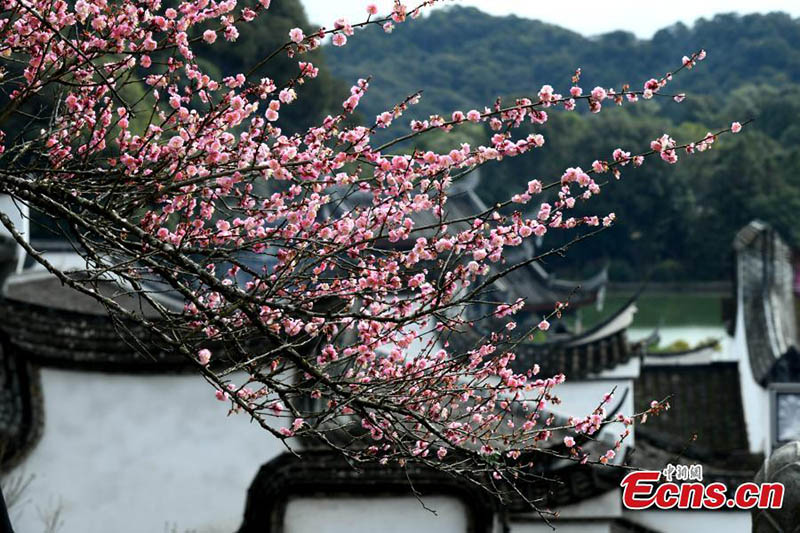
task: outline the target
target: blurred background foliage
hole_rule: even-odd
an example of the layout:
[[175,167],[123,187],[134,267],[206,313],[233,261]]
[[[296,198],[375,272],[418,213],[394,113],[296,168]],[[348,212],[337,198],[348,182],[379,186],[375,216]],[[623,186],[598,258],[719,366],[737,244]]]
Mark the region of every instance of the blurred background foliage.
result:
[[[396,28],[390,37],[375,27],[358,34],[342,49],[327,48],[328,64],[347,84],[368,74],[374,77],[369,91],[359,110],[369,119],[416,90],[424,89],[422,101],[403,119],[398,131],[412,119],[491,105],[497,97],[534,96],[545,82],[566,94],[574,69],[583,68],[581,84],[586,91],[597,85],[619,88],[625,82],[638,89],[648,77],[659,77],[679,64],[681,56],[704,47],[709,57],[695,69],[676,77],[667,89],[672,93],[685,92],[689,97],[680,105],[663,98],[621,108],[606,104],[600,115],[566,112],[554,109],[546,126],[525,126],[518,135],[541,131],[548,141],[543,149],[488,165],[482,170],[480,192],[489,203],[519,192],[530,179],[556,180],[567,166],[589,167],[594,159],[609,159],[616,146],[635,153],[647,149],[650,140],[666,132],[683,143],[728,126],[733,120],[757,119],[739,135],[722,137],[710,152],[684,158],[676,167],[654,159],[638,170],[627,168],[621,183],[612,183],[585,207],[591,213],[617,212],[618,226],[573,248],[559,268],[583,275],[596,271],[600,264],[610,263],[612,281],[632,281],[651,275],[653,280],[668,281],[729,279],[731,272],[731,241],[736,231],[754,217],[772,223],[794,246],[800,246],[800,150],[800,21],[781,13],[742,16],[726,14],[699,20],[691,27],[680,24],[658,31],[650,40],[638,40],[633,34],[620,31],[589,38],[553,25],[512,16],[492,17],[472,8],[453,6]],[[486,143],[486,132],[474,126],[448,134],[438,132],[417,142],[417,148],[446,150],[463,142]]]
[[[360,77],[372,76],[371,88],[358,110],[366,122],[419,89],[425,90],[421,102],[388,130],[381,130],[375,142],[406,132],[409,120],[491,105],[499,95],[509,104],[517,96],[534,96],[546,82],[565,94],[576,67],[583,70],[581,85],[587,91],[596,85],[619,87],[625,82],[638,89],[647,78],[660,76],[678,65],[682,56],[704,47],[709,57],[690,73],[682,73],[667,87],[671,93],[684,92],[689,96],[681,105],[662,98],[620,108],[607,103],[600,115],[591,115],[582,104],[575,114],[553,109],[545,126],[525,126],[515,135],[542,132],[547,140],[544,148],[483,167],[478,191],[489,204],[521,191],[530,179],[555,180],[568,165],[588,168],[594,159],[609,159],[616,146],[635,153],[647,149],[650,140],[666,132],[680,142],[695,140],[736,120],[755,119],[740,135],[722,137],[710,152],[688,157],[675,167],[654,159],[638,170],[626,167],[622,182],[613,182],[581,209],[593,214],[617,213],[617,226],[571,249],[566,260],[556,266],[563,275],[586,276],[608,263],[613,281],[635,281],[649,276],[656,281],[696,281],[730,279],[732,263],[731,241],[736,230],[755,217],[774,225],[793,246],[800,247],[800,149],[800,21],[782,13],[741,16],[729,14],[699,20],[691,27],[681,24],[660,30],[648,41],[622,31],[589,37],[549,24],[513,16],[493,17],[472,8],[452,6],[395,28],[391,36],[374,26],[357,32],[342,49],[328,45],[304,57],[320,68],[319,78],[298,88],[300,100],[282,108],[279,124],[287,133],[302,131],[326,115],[338,113],[351,85]],[[209,72],[223,76],[247,71],[260,59],[283,45],[292,26],[314,31],[299,0],[275,0],[267,15],[241,27],[237,42],[198,43],[196,53]],[[397,150],[418,148],[448,151],[466,141],[474,146],[487,143],[487,127],[468,124],[449,133],[432,132]],[[274,79],[279,86],[296,75],[296,60],[280,53],[257,73]],[[28,106],[29,115],[13,117],[10,131],[32,131],[52,95],[43,95]],[[133,99],[144,89],[134,84],[124,90]],[[559,231],[546,238],[545,245],[557,244]]]

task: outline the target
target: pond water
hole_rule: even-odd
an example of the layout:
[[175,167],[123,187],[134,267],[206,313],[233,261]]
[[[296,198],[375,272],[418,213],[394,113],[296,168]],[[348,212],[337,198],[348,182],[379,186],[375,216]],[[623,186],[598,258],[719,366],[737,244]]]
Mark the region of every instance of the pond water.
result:
[[[648,337],[657,328],[660,339],[659,347],[677,346],[684,343],[692,347],[711,339],[719,339],[723,349],[729,340],[722,318],[722,300],[730,295],[726,293],[702,292],[665,292],[653,291],[641,294],[637,299],[637,311],[632,327],[628,329],[628,338],[634,341]],[[585,328],[604,319],[626,304],[634,294],[630,292],[610,292],[606,297],[602,311],[593,307],[581,309],[581,318]]]

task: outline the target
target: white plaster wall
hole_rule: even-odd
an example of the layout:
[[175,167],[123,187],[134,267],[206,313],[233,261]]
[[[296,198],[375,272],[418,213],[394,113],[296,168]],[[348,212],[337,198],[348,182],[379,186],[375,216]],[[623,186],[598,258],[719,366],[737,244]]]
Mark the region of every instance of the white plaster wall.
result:
[[[589,381],[577,381],[571,382],[567,375],[567,381],[555,387],[554,392],[562,402],[559,406],[548,404],[547,410],[559,415],[568,416],[584,417],[590,415],[603,399],[604,394],[612,391],[616,387],[613,399],[605,406],[608,413],[616,407],[627,389],[627,394],[619,412],[626,415],[634,414],[634,392],[632,379],[600,379]],[[604,427],[601,433],[609,435],[614,441],[623,430],[623,425],[614,423]],[[634,434],[625,440],[627,445],[634,445]]]
[[[27,205],[15,201],[8,195],[3,195],[0,195],[0,212],[6,214],[14,226],[15,231],[27,239],[29,231],[29,210]],[[21,271],[23,265],[25,254],[24,250],[21,245],[17,245],[17,272]],[[8,238],[13,239],[10,231],[6,228],[4,224],[0,223],[0,235]]]
[[609,522],[602,520],[591,520],[579,522],[562,522],[558,520],[553,520],[550,525],[543,522],[533,523],[512,523],[510,529],[510,533],[608,533],[612,530]]
[[[661,533],[713,532],[738,533],[749,533],[751,529],[751,522],[749,513],[745,511],[700,511],[696,510],[684,511],[625,511],[622,517],[628,521]],[[602,513],[595,517],[587,517],[575,516],[573,520],[563,516],[556,520],[551,521],[552,527],[541,521],[511,522],[511,533],[598,533],[609,532],[613,518],[606,518],[606,514]]]
[[588,379],[621,379],[628,378],[635,379],[639,377],[641,370],[641,359],[636,356],[632,356],[627,363],[620,364],[610,369],[603,370],[599,373],[591,375]]
[[[769,430],[770,416],[768,391],[760,386],[755,380],[752,373],[746,339],[746,333],[744,321],[744,311],[743,292],[740,288],[737,292],[737,308],[734,340],[729,344],[732,358],[738,359],[738,365],[742,395],[742,400],[746,427],[750,451],[754,453],[767,452],[770,444]],[[742,286],[741,272],[737,269],[738,286]]]
[[[603,493],[598,496],[570,505],[558,508],[553,510],[558,512],[559,519],[552,521],[553,525],[563,525],[572,520],[584,521],[589,520],[613,519],[621,517],[623,512],[621,489],[617,488]],[[534,512],[516,514],[513,518],[521,523],[527,523],[536,525],[541,524],[546,525],[538,514]]]
[[738,533],[751,533],[751,521],[749,511],[701,511],[697,510],[675,511],[643,510],[645,511],[627,511],[624,516],[629,521],[662,533],[713,532]]
[[547,409],[561,415],[585,416],[591,414],[602,400],[604,394],[610,392],[616,387],[614,398],[606,405],[606,409],[615,407],[622,397],[626,389],[630,389],[622,408],[623,412],[633,407],[633,400],[632,379],[617,379],[582,381],[570,381],[567,375],[567,381],[555,387],[554,392],[563,402],[559,405],[548,405]]
[[28,458],[11,476],[34,476],[21,501],[10,510],[12,522],[19,533],[33,533],[45,531],[39,514],[48,514],[60,508],[63,525],[59,533],[119,533],[164,532],[229,533],[237,529],[242,519],[247,489],[261,465],[284,450],[279,441],[249,422],[245,416],[226,417],[227,404],[217,401],[210,386],[198,376],[117,375],[44,369],[42,373],[46,419],[44,436]]
[[292,498],[288,503],[284,520],[284,533],[463,533],[468,527],[467,508],[457,498],[442,496],[423,497],[424,505],[437,513],[426,510],[417,498],[410,497],[338,498]]

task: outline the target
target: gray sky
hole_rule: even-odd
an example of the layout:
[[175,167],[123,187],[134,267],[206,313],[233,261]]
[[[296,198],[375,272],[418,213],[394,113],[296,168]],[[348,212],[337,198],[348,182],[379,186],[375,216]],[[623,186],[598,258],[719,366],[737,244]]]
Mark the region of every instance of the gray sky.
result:
[[[680,21],[689,25],[699,17],[710,17],[717,13],[733,11],[744,14],[757,12],[784,11],[795,17],[800,16],[800,1],[794,0],[686,0],[671,0],[667,2],[632,0],[610,2],[599,0],[587,1],[555,2],[536,0],[448,0],[440,4],[444,6],[455,3],[472,6],[494,15],[516,14],[521,17],[538,19],[562,26],[585,35],[592,35],[620,29],[630,31],[642,38],[650,38],[656,30]],[[365,7],[369,2],[378,5],[380,14],[389,13],[393,0],[301,0],[312,22],[330,27],[335,19],[344,16],[351,22],[363,21],[366,15]],[[413,0],[405,0],[406,5],[415,6],[420,2]]]

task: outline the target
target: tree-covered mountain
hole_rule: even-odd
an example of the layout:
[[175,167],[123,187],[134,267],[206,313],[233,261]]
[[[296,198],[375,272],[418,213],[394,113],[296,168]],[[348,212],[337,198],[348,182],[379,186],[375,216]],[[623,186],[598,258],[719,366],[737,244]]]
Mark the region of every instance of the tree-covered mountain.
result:
[[[613,184],[586,206],[594,212],[615,211],[621,221],[616,228],[571,250],[569,265],[589,271],[605,260],[612,260],[612,276],[618,279],[637,279],[652,271],[657,279],[720,279],[729,277],[732,235],[751,218],[761,218],[775,225],[794,245],[800,245],[800,149],[800,21],[782,13],[741,16],[729,14],[699,20],[690,28],[681,23],[657,32],[651,40],[638,40],[632,33],[616,32],[589,38],[553,25],[512,16],[494,18],[473,8],[451,7],[398,27],[388,37],[377,27],[357,33],[343,49],[328,49],[327,61],[334,73],[347,82],[371,74],[372,85],[359,110],[370,118],[419,88],[425,92],[412,117],[490,106],[496,97],[533,96],[545,82],[565,93],[576,68],[582,68],[582,87],[620,87],[624,82],[639,88],[643,81],[674,69],[681,57],[704,47],[709,57],[692,71],[675,78],[669,91],[688,93],[688,99],[679,106],[666,98],[604,111],[599,115],[551,111],[547,125],[524,128],[520,135],[536,130],[548,138],[544,149],[486,167],[482,175],[482,194],[491,201],[519,191],[530,178],[557,178],[568,165],[588,167],[595,158],[608,159],[616,146],[635,152],[646,149],[651,139],[667,132],[679,141],[689,141],[741,119],[756,118],[740,136],[722,138],[711,152],[697,155],[674,167],[658,160],[626,173],[621,184]],[[421,142],[441,147],[464,140],[475,143],[485,142],[484,132],[469,128],[460,133],[435,134]]]
[[[307,34],[318,29],[309,22],[300,0],[281,0],[272,3],[268,11],[251,22],[239,25],[239,37],[231,43],[221,39],[211,46],[200,43],[194,48],[203,66],[213,75],[226,76],[249,72],[257,64],[274,52],[286,42],[290,29],[300,26]],[[337,113],[341,108],[341,102],[349,95],[348,86],[341,80],[334,79],[321,51],[314,51],[307,54],[304,59],[313,63],[320,70],[316,82],[294,87],[302,97],[300,105],[283,107],[279,124],[287,132],[301,131],[317,123],[328,113]],[[297,75],[297,60],[284,53],[276,55],[253,72],[253,76],[266,76],[271,78],[280,86]]]
[[586,37],[554,25],[513,16],[493,17],[473,8],[454,6],[408,24],[398,25],[388,37],[379,28],[371,27],[351,40],[345,48],[329,50],[328,61],[339,77],[350,81],[366,75],[374,76],[369,97],[361,103],[364,113],[378,114],[390,103],[422,88],[426,93],[418,109],[424,114],[486,105],[498,96],[536,93],[543,83],[567,87],[576,68],[583,68],[584,85],[618,86],[626,82],[638,87],[647,79],[674,69],[682,56],[702,48],[709,52],[709,60],[690,75],[677,80],[674,86],[693,94],[718,95],[745,84],[754,82],[778,86],[800,82],[800,22],[783,13],[742,16],[721,13],[710,20],[701,18],[690,28],[680,23],[659,31],[649,40],[639,40],[631,33],[619,31],[593,37]]

